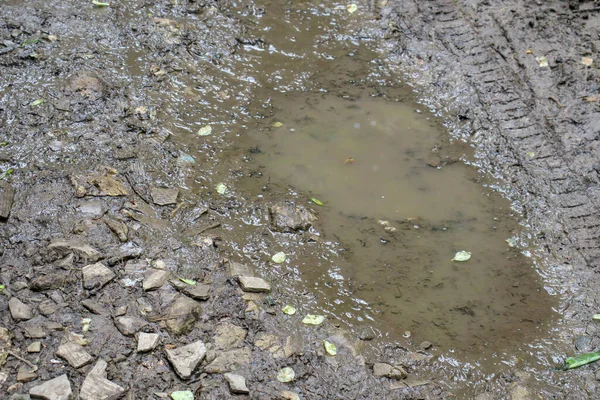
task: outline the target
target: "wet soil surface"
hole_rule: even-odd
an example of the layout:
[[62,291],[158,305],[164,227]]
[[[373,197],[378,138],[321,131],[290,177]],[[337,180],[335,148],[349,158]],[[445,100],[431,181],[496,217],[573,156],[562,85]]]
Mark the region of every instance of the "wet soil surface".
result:
[[[56,389],[80,398],[165,398],[179,390],[191,390],[197,398],[479,398],[596,398],[595,366],[568,372],[555,370],[568,354],[598,350],[598,328],[590,317],[597,312],[597,172],[596,132],[598,79],[593,60],[600,47],[596,3],[434,1],[358,2],[356,11],[343,2],[115,2],[106,8],[69,1],[60,3],[8,1],[0,4],[0,185],[1,248],[0,385],[6,398],[44,397]],[[276,375],[285,366],[296,372],[292,382],[280,382]],[[306,313],[326,316],[320,326],[301,323]],[[464,263],[450,261],[456,251],[472,250],[472,258]],[[326,354],[323,339],[337,345],[337,355]],[[298,309],[293,316],[281,312],[287,304]],[[280,251],[287,255],[281,264],[271,257]]]

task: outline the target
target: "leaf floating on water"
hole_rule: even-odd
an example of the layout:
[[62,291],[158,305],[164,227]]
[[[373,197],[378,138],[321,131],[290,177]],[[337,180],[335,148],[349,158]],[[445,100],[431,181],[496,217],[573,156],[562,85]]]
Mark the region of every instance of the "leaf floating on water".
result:
[[278,264],[279,264],[283,263],[286,259],[287,257],[285,253],[283,252],[278,252],[272,256],[272,261]]
[[593,63],[593,59],[590,57],[582,57],[581,59],[581,63],[586,66],[591,66]]
[[457,261],[462,262],[466,261],[470,259],[472,253],[467,251],[461,250],[456,253],[454,257],[451,261]]
[[600,359],[600,351],[595,353],[588,353],[584,354],[574,357],[569,357],[565,360],[565,364],[563,365],[563,369],[566,370],[577,368],[584,365],[594,362]]
[[277,377],[278,381],[285,383],[293,381],[295,377],[295,373],[293,369],[289,367],[284,367],[278,372]]
[[210,125],[206,125],[198,130],[197,135],[202,136],[207,136],[211,135],[212,131],[212,127]]
[[516,238],[512,237],[505,240],[508,243],[509,247],[516,247],[517,243]]
[[38,99],[36,100],[31,102],[30,105],[31,106],[36,106],[40,105],[44,103],[44,99]]
[[544,56],[540,56],[535,58],[541,68],[544,68],[549,66],[549,64],[547,58]]
[[182,278],[180,277],[179,279],[183,282],[189,285],[191,285],[193,286],[197,284],[198,283],[194,280]]
[[284,313],[288,315],[294,315],[296,312],[296,308],[290,305],[286,305],[282,310],[283,312]]
[[535,153],[531,151],[529,152],[527,152],[526,155],[531,159],[533,159],[535,157]]
[[277,121],[272,123],[272,127],[277,128],[279,128],[283,126],[284,124],[281,122],[279,121]]
[[222,195],[226,194],[228,190],[227,186],[223,183],[219,183],[216,187],[216,189],[217,193]]
[[337,354],[337,350],[336,346],[332,343],[328,342],[327,340],[323,340],[323,342],[325,350],[329,355],[334,356]]
[[593,315],[592,319],[595,320],[600,320],[600,314],[597,314]]
[[193,392],[189,391],[175,391],[177,392],[173,392],[170,396],[173,400],[194,400],[194,396]]
[[324,206],[324,203],[322,202],[318,199],[314,197],[310,199],[312,200],[311,201],[316,204],[320,206]]
[[315,325],[319,325],[324,322],[325,318],[324,316],[320,315],[315,315],[307,314],[302,321],[302,323],[307,324]]
[[357,11],[358,7],[356,4],[352,3],[352,4],[347,5],[347,11],[352,14],[353,13]]
[[96,0],[92,0],[92,4],[98,7],[109,7],[110,5],[110,3],[102,2]]

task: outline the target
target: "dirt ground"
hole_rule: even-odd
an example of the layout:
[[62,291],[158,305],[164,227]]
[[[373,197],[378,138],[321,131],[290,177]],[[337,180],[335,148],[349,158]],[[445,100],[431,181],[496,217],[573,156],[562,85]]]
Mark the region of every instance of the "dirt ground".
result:
[[[243,8],[252,16],[267,12],[270,5],[221,1],[134,1],[100,8],[70,0],[52,4],[11,0],[0,4],[0,173],[5,172],[0,189],[0,284],[0,398],[68,398],[67,394],[51,396],[43,383],[64,375],[73,398],[167,398],[175,391],[192,391],[198,399],[244,398],[267,399],[393,399],[475,398],[479,399],[600,398],[595,365],[568,372],[555,370],[568,354],[598,350],[600,331],[591,317],[600,310],[597,271],[600,252],[598,130],[600,123],[600,78],[596,64],[600,46],[600,6],[594,2],[536,1],[411,0],[357,3],[366,20],[355,36],[377,43],[386,64],[404,76],[422,102],[441,115],[453,136],[474,145],[479,167],[499,180],[499,190],[514,203],[539,246],[540,271],[550,292],[561,297],[560,321],[554,331],[565,353],[549,354],[544,348],[530,350],[546,360],[546,369],[524,365],[488,377],[443,361],[447,356],[390,344],[374,349],[332,320],[310,327],[280,313],[281,306],[294,301],[273,286],[268,294],[242,290],[238,276],[261,276],[254,265],[239,265],[219,248],[228,230],[212,231],[222,223],[255,213],[266,218],[276,199],[248,201],[220,196],[213,190],[192,191],[182,145],[163,126],[175,110],[160,97],[170,76],[192,74],[187,66],[199,57],[209,61],[205,71],[227,64],[240,45],[260,43],[260,38],[249,36],[248,20],[231,10]],[[241,81],[235,96],[225,95],[208,73],[201,75],[208,94],[232,103],[232,119],[238,110],[257,110],[252,91]],[[177,367],[171,351],[201,340],[205,350],[183,357],[196,362],[187,375]],[[210,166],[195,182],[203,185],[209,173],[218,175],[219,144],[210,144],[199,164]],[[130,62],[133,47],[145,47],[153,62],[139,69]],[[234,394],[228,371],[244,377],[250,393]],[[309,231],[274,235],[272,239],[309,243]],[[157,334],[159,342],[142,351],[138,346],[145,334]],[[287,383],[276,380],[283,367],[292,367],[296,379]],[[335,358],[324,353],[323,338],[338,345]],[[106,374],[94,372],[101,359],[107,363]],[[303,221],[310,217],[293,209],[288,212]],[[269,226],[262,226],[256,236],[269,236]],[[192,286],[178,278],[198,282]]]

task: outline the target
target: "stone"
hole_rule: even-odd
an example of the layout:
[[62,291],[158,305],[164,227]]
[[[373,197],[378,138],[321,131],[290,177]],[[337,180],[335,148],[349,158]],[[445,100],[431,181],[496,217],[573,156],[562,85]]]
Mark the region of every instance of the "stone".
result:
[[28,286],[27,282],[23,281],[18,281],[11,284],[11,289],[15,292],[22,290]]
[[420,345],[420,347],[422,350],[426,350],[432,347],[432,343],[431,343],[427,341],[423,341]]
[[169,308],[167,314],[170,318],[165,321],[168,331],[175,335],[181,335],[190,332],[197,319],[201,312],[201,307],[199,303],[185,296],[179,295]]
[[219,349],[223,349],[227,350],[233,348],[238,347],[243,343],[246,338],[248,333],[246,329],[243,328],[228,322],[226,322],[221,324],[216,327],[215,332],[217,336],[214,339],[215,347]]
[[154,203],[158,205],[169,205],[177,203],[177,199],[179,192],[177,189],[157,188],[153,188],[151,191],[151,196]]
[[38,375],[34,372],[36,371],[31,371],[29,366],[21,366],[18,371],[17,374],[17,379],[16,377],[17,382],[29,382],[36,379]]
[[249,292],[268,292],[271,290],[271,286],[266,280],[257,277],[239,276],[238,279],[243,290]]
[[138,341],[137,352],[146,352],[154,350],[157,346],[160,338],[158,334],[152,334],[141,332],[138,335]]
[[68,273],[64,272],[56,272],[37,276],[30,282],[29,286],[32,291],[39,291],[59,289],[69,283],[73,282],[73,278],[70,277]]
[[166,282],[170,275],[169,271],[157,269],[149,269],[145,274],[143,282],[143,290],[146,291],[153,290],[159,288]]
[[125,315],[127,313],[128,307],[126,306],[120,306],[115,309],[114,314],[117,317]]
[[204,372],[211,374],[235,371],[241,368],[241,367],[250,363],[251,352],[249,348],[242,348],[223,352],[219,352],[217,356],[205,367]]
[[380,377],[385,377],[398,380],[407,378],[407,373],[403,368],[399,366],[393,367],[392,365],[385,363],[374,363],[373,368],[373,372],[375,376]]
[[265,350],[273,346],[278,343],[279,339],[277,336],[264,333],[260,333],[255,337],[254,344],[255,346],[262,350]]
[[128,336],[132,336],[136,334],[140,329],[148,324],[147,322],[139,318],[134,317],[130,316],[123,316],[115,318],[115,324],[117,328],[123,335]]
[[85,299],[80,302],[81,305],[91,312],[98,315],[108,315],[108,311],[104,307],[104,306],[97,302],[93,300],[89,299]]
[[51,315],[57,311],[59,307],[60,306],[51,300],[49,300],[42,302],[39,306],[39,310],[42,315],[47,316]]
[[293,392],[289,391],[281,391],[280,394],[280,398],[283,400],[300,400],[300,399],[299,395]]
[[293,202],[289,202],[281,202],[269,208],[270,222],[271,229],[278,232],[295,232],[299,230],[305,230],[309,229],[317,218],[313,213],[304,207]]
[[126,242],[128,239],[128,229],[127,225],[123,222],[116,219],[111,218],[107,217],[104,217],[103,220],[108,227],[118,238],[122,242]]
[[66,374],[63,374],[58,377],[31,388],[28,393],[33,397],[47,400],[70,400],[72,395],[71,386]]
[[32,343],[26,349],[28,353],[39,353],[41,350],[41,342],[37,341]]
[[107,379],[107,374],[106,372],[107,364],[104,360],[100,359],[88,374],[81,387],[79,397],[82,400],[96,400],[100,399],[105,400],[116,400],[122,397],[125,393],[125,389]]
[[32,307],[22,302],[16,297],[12,297],[9,301],[8,304],[10,311],[11,315],[15,320],[19,321],[31,319],[33,315]]
[[247,265],[235,262],[230,261],[228,264],[228,274],[230,277],[234,277],[236,278],[240,276],[252,276],[252,272],[251,270]]
[[245,379],[243,376],[231,373],[226,373],[223,375],[228,384],[229,384],[230,392],[236,394],[249,394],[249,389],[247,388]]
[[12,396],[7,399],[9,400],[31,400],[31,396],[28,394],[13,394]]
[[67,342],[61,345],[60,345],[56,352],[56,355],[66,360],[72,367],[77,368],[87,364],[93,360],[92,356],[84,350],[84,349],[80,344],[73,342]]
[[298,351],[298,345],[293,339],[291,336],[287,336],[289,337],[286,337],[286,342],[283,348],[285,357],[288,358],[297,353]]
[[206,345],[201,341],[197,341],[175,349],[165,349],[167,358],[174,368],[177,375],[183,379],[187,379],[191,376],[195,369],[205,356],[206,354]]
[[196,283],[196,285],[190,285],[185,283],[180,280],[173,279],[170,282],[174,288],[178,290],[182,293],[196,300],[208,300],[210,296],[211,286],[201,283]]
[[97,199],[91,199],[81,203],[78,208],[79,212],[89,217],[96,218],[100,217],[104,214],[103,208],[103,204],[101,200]]
[[65,239],[61,238],[52,240],[47,249],[53,250],[61,254],[66,255],[69,253],[74,253],[84,259],[90,262],[94,262],[101,258],[101,254],[95,249],[88,245],[77,240],[71,239]]
[[580,352],[589,352],[591,351],[591,347],[592,337],[590,336],[577,336],[575,339],[575,345],[576,349]]
[[24,326],[23,327],[25,331],[25,337],[34,339],[45,338],[47,335],[43,328],[38,324],[34,324],[30,325]]
[[84,288],[88,289],[101,288],[116,277],[115,273],[101,263],[94,264],[88,265],[82,268]]

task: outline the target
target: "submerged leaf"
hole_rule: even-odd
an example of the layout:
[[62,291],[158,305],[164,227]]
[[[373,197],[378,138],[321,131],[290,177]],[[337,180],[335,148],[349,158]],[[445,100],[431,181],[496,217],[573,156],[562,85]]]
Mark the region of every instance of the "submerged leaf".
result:
[[549,65],[547,58],[544,56],[540,56],[535,58],[541,68],[548,67]]
[[314,197],[310,199],[312,200],[311,201],[316,204],[323,207],[324,203],[318,199]]
[[30,105],[31,106],[36,106],[40,105],[44,103],[44,99],[38,99],[36,100],[31,102]]
[[281,122],[279,121],[277,121],[272,123],[272,127],[277,128],[279,128],[283,126],[284,124]]
[[325,318],[324,316],[320,315],[315,315],[307,314],[302,321],[302,323],[307,324],[315,325],[319,325],[324,322]]
[[228,190],[227,186],[223,183],[219,183],[216,187],[216,189],[217,193],[222,195],[226,194]]
[[295,377],[295,373],[293,369],[289,367],[284,367],[278,372],[277,377],[278,381],[285,383],[293,381]]
[[198,283],[194,280],[182,278],[180,277],[179,279],[183,282],[189,285],[193,285],[192,286],[197,284]]
[[209,136],[212,132],[212,128],[210,125],[206,125],[198,130],[197,135],[202,136]]
[[272,261],[278,264],[279,264],[283,263],[286,259],[287,257],[285,253],[283,252],[278,252],[272,256]]
[[288,315],[294,315],[296,312],[296,308],[290,305],[286,305],[282,310],[283,312],[284,313]]
[[451,261],[459,261],[461,262],[466,261],[470,259],[472,253],[467,251],[461,250],[456,253],[454,257]]
[[194,400],[194,396],[193,392],[189,391],[175,391],[177,392],[173,392],[170,396],[173,400]]
[[337,350],[336,346],[332,343],[327,341],[328,340],[323,340],[324,347],[326,351],[329,355],[335,356],[337,354]]
[[577,368],[584,365],[594,362],[600,359],[600,351],[595,353],[588,353],[584,354],[574,357],[569,357],[565,360],[565,364],[563,365],[563,369],[566,370]]
[[356,4],[352,3],[347,5],[347,11],[350,13],[355,13],[353,12],[357,11],[358,7]]

